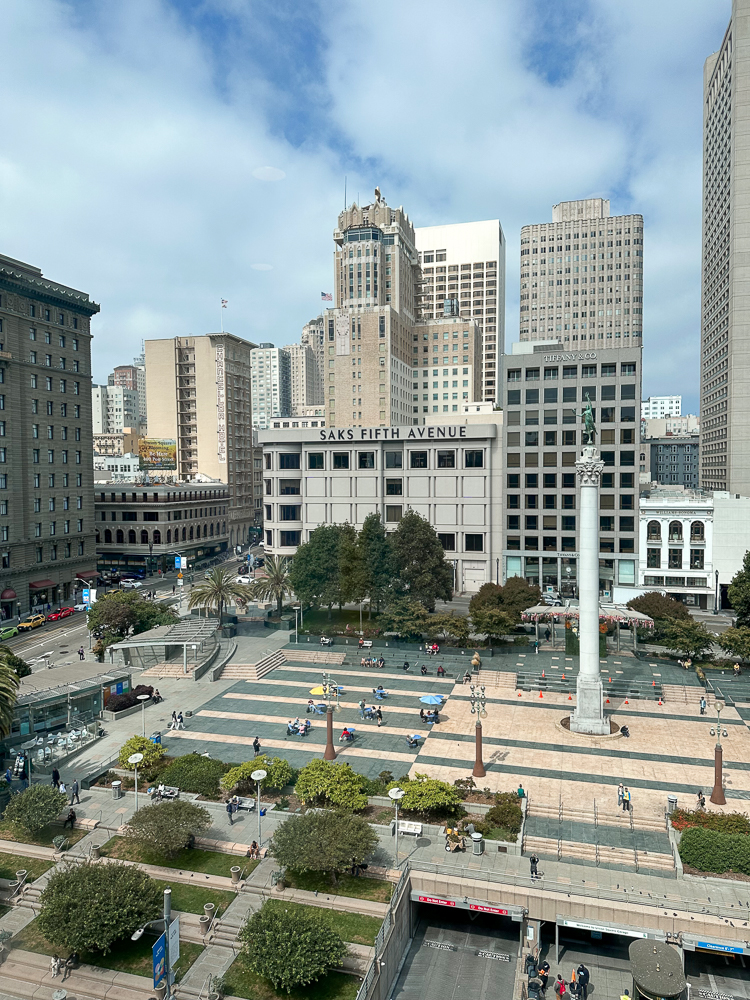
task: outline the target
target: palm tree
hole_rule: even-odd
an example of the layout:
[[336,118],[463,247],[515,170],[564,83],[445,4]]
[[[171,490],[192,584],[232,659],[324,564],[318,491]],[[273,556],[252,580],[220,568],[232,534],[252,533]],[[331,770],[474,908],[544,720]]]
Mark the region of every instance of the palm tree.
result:
[[234,600],[246,603],[249,596],[247,586],[235,582],[232,574],[228,569],[216,568],[211,573],[209,577],[192,589],[187,606],[191,609],[199,607],[218,612],[219,622],[221,623],[224,608]]
[[265,557],[265,577],[257,580],[249,587],[253,598],[263,600],[274,599],[277,603],[277,613],[281,615],[284,597],[292,592],[289,576],[289,558],[270,555]]
[[6,646],[2,648],[8,652],[0,651],[0,735],[7,735],[11,730],[14,709],[16,702],[20,680],[13,666],[7,662],[7,655],[11,653]]

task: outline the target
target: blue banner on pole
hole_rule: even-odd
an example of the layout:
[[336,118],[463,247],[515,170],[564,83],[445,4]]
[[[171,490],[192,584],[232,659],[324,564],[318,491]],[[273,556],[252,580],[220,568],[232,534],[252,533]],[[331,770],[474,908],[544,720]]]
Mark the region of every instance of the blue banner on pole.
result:
[[181,566],[181,557],[179,556],[175,556],[175,568],[180,570]]
[[166,935],[163,933],[154,944],[152,949],[153,959],[153,982],[154,988],[158,987],[164,979],[166,974],[166,964],[165,960],[166,950]]

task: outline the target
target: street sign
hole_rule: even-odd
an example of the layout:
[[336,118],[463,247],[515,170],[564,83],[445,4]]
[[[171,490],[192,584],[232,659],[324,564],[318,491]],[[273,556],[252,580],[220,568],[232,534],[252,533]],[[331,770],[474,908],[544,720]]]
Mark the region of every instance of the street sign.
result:
[[163,932],[152,947],[153,965],[153,984],[155,989],[159,987],[166,974],[165,962],[166,942],[166,937]]
[[170,969],[173,969],[180,955],[179,940],[179,917],[175,917],[169,925],[169,959]]
[[183,574],[181,570],[178,574],[178,579],[183,579]]
[[181,575],[178,577],[177,584],[180,588],[184,586],[184,581]]
[[451,907],[456,907],[456,901],[446,900],[441,898],[429,896],[422,896],[421,894],[418,898],[420,902],[429,903],[435,905],[439,905]]

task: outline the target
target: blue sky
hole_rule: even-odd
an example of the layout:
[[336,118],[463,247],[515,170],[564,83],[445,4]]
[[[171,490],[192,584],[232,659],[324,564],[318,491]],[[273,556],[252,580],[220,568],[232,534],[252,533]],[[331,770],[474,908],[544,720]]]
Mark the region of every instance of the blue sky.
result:
[[86,289],[103,307],[95,323],[94,378],[103,381],[114,364],[130,361],[144,338],[217,330],[220,298],[229,299],[224,326],[239,335],[283,345],[298,340],[301,326],[320,311],[320,292],[332,288],[332,231],[342,203],[345,175],[350,196],[369,200],[376,183],[392,205],[403,205],[417,226],[500,217],[507,237],[507,342],[518,338],[519,230],[526,223],[547,221],[557,201],[596,195],[611,198],[613,212],[640,212],[645,216],[644,393],[682,392],[688,409],[697,409],[700,278],[702,64],[718,48],[730,14],[730,0],[566,0],[508,0],[457,5],[440,0],[378,3],[227,0],[130,0],[124,5],[91,0],[27,0],[3,7],[4,136],[0,149],[0,252],[35,263],[54,279]]

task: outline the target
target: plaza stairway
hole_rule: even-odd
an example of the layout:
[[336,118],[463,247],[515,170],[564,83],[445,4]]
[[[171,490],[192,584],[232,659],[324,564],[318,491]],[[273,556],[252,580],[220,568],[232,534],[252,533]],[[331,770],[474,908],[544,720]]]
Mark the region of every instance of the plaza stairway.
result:
[[222,679],[253,680],[259,680],[277,667],[282,665],[287,661],[283,650],[276,650],[254,664],[246,664],[236,663],[231,661],[225,665],[220,675]]
[[494,693],[502,695],[514,692],[516,688],[516,673],[508,671],[481,669],[473,676],[472,682],[476,685],[483,686]]
[[147,1000],[153,995],[152,982],[148,978],[82,964],[79,968],[74,970],[63,984],[61,975],[53,979],[50,970],[50,957],[18,949],[13,949],[0,968],[0,979],[3,994],[21,998],[51,997],[57,989],[65,989],[69,998],[77,1000]]

